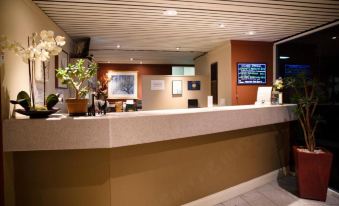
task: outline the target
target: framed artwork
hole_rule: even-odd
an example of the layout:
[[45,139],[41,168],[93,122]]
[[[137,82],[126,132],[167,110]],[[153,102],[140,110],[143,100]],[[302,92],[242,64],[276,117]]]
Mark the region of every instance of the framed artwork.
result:
[[173,80],[172,83],[172,94],[175,95],[181,95],[182,93],[182,80]]
[[[56,69],[62,67],[62,68],[67,67],[67,66],[69,62],[69,57],[68,53],[62,50],[55,58],[55,67]],[[55,87],[61,89],[66,89],[68,88],[67,84],[62,84],[62,81],[56,77],[55,78]]]
[[111,99],[137,99],[137,86],[138,88],[137,81],[137,71],[125,71],[127,72],[121,71],[112,71],[107,74],[109,79],[108,86],[108,98]]
[[188,90],[200,90],[200,85],[201,85],[200,81],[188,81]]

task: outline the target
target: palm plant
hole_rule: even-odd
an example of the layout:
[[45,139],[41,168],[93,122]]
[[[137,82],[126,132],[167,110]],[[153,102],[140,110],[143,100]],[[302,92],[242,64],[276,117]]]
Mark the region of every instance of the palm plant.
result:
[[285,83],[287,88],[292,88],[294,92],[294,96],[292,97],[292,101],[297,104],[296,113],[298,117],[300,124],[302,128],[307,149],[312,152],[315,150],[316,145],[315,136],[315,132],[319,123],[319,119],[315,117],[315,112],[319,102],[318,85],[317,81],[311,79],[307,79],[305,75],[300,75],[296,77],[291,77],[285,78]]

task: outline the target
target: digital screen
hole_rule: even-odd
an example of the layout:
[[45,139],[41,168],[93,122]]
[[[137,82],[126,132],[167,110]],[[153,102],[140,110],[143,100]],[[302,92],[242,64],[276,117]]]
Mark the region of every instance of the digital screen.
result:
[[285,77],[294,76],[300,74],[306,74],[304,75],[309,76],[311,73],[311,67],[310,65],[302,64],[285,64]]
[[267,73],[266,64],[250,63],[238,63],[237,67],[237,71],[238,81],[237,80],[238,85],[249,85],[254,84],[252,85],[262,84],[266,84],[266,75]]

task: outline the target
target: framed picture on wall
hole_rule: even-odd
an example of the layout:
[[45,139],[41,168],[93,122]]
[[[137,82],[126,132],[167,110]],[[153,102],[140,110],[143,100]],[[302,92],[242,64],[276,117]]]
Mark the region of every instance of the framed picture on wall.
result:
[[201,85],[200,81],[188,81],[188,90],[200,90],[200,85]]
[[[69,62],[69,57],[68,53],[62,50],[55,58],[55,68],[57,69],[63,67],[61,68],[67,67],[67,66]],[[67,84],[62,84],[62,81],[55,76],[55,87],[61,89],[66,89],[68,88]]]
[[182,80],[173,80],[172,83],[172,94],[175,95],[181,95],[182,93]]
[[109,79],[108,86],[108,98],[111,99],[137,99],[137,86],[138,88],[137,81],[137,71],[112,71],[107,74]]

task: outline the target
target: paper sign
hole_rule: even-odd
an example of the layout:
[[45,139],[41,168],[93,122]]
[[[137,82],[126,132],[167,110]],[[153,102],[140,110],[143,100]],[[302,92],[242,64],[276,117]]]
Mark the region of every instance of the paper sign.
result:
[[163,80],[151,80],[151,90],[164,90],[165,88],[165,81]]

